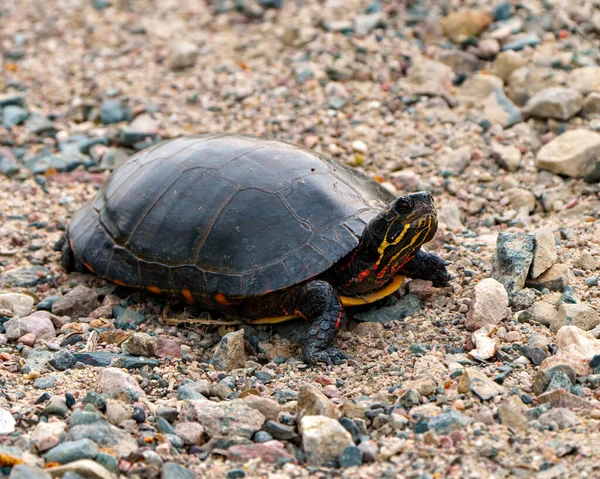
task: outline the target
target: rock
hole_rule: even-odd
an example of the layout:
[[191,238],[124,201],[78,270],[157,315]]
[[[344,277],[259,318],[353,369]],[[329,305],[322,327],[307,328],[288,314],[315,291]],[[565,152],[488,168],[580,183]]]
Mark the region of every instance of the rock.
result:
[[36,338],[35,334],[31,333],[28,333],[24,335],[17,339],[17,342],[22,344],[26,346],[32,347],[35,344]]
[[503,86],[502,80],[496,76],[482,73],[476,73],[465,80],[465,81],[460,88],[460,100],[470,104],[476,105],[497,90],[502,90]]
[[172,70],[180,70],[194,66],[199,53],[198,47],[193,42],[182,40],[174,42],[170,45],[169,60],[168,58],[169,66]]
[[156,339],[148,334],[144,333],[134,333],[124,344],[127,350],[130,354],[149,357],[154,355],[156,351],[157,347],[157,343]]
[[52,313],[59,316],[68,316],[75,319],[86,317],[94,310],[100,306],[98,299],[97,293],[93,290],[82,285],[78,285],[72,290],[64,296],[52,304]]
[[11,413],[4,409],[0,409],[0,435],[4,435],[11,434],[15,429],[16,422]]
[[53,367],[61,371],[73,368],[77,362],[77,360],[73,354],[69,350],[63,349],[54,355],[49,362]]
[[[585,117],[589,117],[596,116],[600,115],[600,93],[594,92],[587,95],[585,99],[583,104],[582,113]],[[0,156],[0,162],[2,161]]]
[[590,409],[590,403],[585,399],[579,396],[573,394],[563,389],[558,389],[539,395],[538,397],[538,404],[549,404],[553,408],[581,409],[586,410]]
[[513,50],[518,51],[528,46],[534,46],[542,42],[536,32],[529,32],[531,33],[526,33],[512,37],[508,42],[503,45],[502,50],[504,51],[509,50]]
[[166,462],[163,466],[161,475],[161,479],[194,479],[194,474],[189,470],[176,463],[172,462]]
[[156,367],[160,364],[157,360],[148,358],[108,352],[109,351],[95,351],[93,352],[88,352],[74,353],[73,355],[77,361],[87,365],[105,367],[109,366],[114,362],[119,363],[126,369],[138,369],[145,366]]
[[556,247],[556,243],[552,228],[548,227],[540,230],[536,231],[535,236],[534,256],[530,272],[530,276],[533,280],[537,278],[555,264],[558,258]]
[[509,298],[525,287],[526,279],[533,259],[534,239],[533,235],[522,233],[506,233],[500,232],[497,238],[496,251],[492,261],[492,276],[504,286],[509,296]]
[[28,316],[20,318],[14,318],[3,324],[6,331],[6,335],[7,339],[12,340],[17,339],[28,333],[33,333],[37,339],[51,339],[57,336],[56,334],[54,326],[47,312],[41,311],[37,311]]
[[354,17],[354,31],[357,35],[361,35],[363,36],[368,34],[382,23],[383,17],[382,11],[369,14],[359,14]]
[[308,384],[304,384],[300,386],[298,394],[298,400],[296,412],[296,419],[301,433],[302,418],[306,416],[324,416],[339,420],[340,412],[337,406],[318,389],[314,386]]
[[435,433],[443,435],[452,433],[452,431],[468,425],[471,421],[469,417],[454,409],[443,410],[442,413],[429,419],[428,422],[429,429],[435,431]]
[[470,162],[472,156],[470,147],[461,147],[461,148],[454,150],[440,159],[439,165],[441,169],[451,172],[454,175],[459,175],[463,172]]
[[587,251],[583,251],[579,256],[576,262],[576,266],[584,270],[591,271],[595,271],[598,267],[598,262],[591,253]]
[[117,168],[121,165],[127,160],[129,156],[123,149],[117,148],[108,148],[103,155],[99,165],[100,168],[106,170],[113,170]]
[[483,362],[495,355],[496,341],[492,338],[488,337],[495,328],[495,324],[487,324],[473,332],[472,338],[473,342],[475,345],[475,349],[469,351],[468,356],[479,361]]
[[248,395],[243,398],[245,403],[250,407],[257,410],[263,414],[267,420],[276,420],[281,410],[280,404],[272,399],[253,395]]
[[124,308],[120,306],[114,306],[113,311],[115,318],[114,326],[118,329],[131,330],[135,329],[146,320],[145,316],[142,311],[139,311],[130,307]]
[[45,154],[41,156],[37,155],[35,157],[29,158],[26,162],[26,166],[31,170],[33,174],[44,174],[48,171],[57,172],[69,172],[74,170],[81,165],[85,165],[89,166],[93,164],[90,158],[73,149],[69,149],[64,151],[53,154]]
[[276,439],[284,441],[288,441],[296,439],[298,435],[295,431],[294,426],[290,426],[280,423],[276,421],[271,420],[266,422],[264,426],[264,430]]
[[570,428],[578,423],[579,421],[575,413],[574,413],[568,409],[558,407],[560,408],[553,408],[549,411],[541,415],[538,419],[541,424],[548,426],[552,424],[557,424],[560,429]]
[[520,431],[526,431],[528,428],[528,419],[519,408],[507,401],[503,401],[498,408],[498,416],[502,424],[513,430]]
[[51,468],[47,470],[51,477],[56,478],[66,478],[68,473],[76,474],[85,479],[114,479],[115,476],[105,468],[93,460],[88,459],[84,459],[60,466]]
[[562,389],[570,391],[576,380],[576,371],[567,362],[547,369],[540,370],[536,376],[533,383],[532,390],[535,394],[539,395],[549,390]]
[[525,114],[541,118],[552,118],[565,121],[568,120],[578,113],[583,108],[583,96],[577,89],[562,87],[553,87],[541,91],[528,100],[523,110]]
[[499,323],[507,316],[508,300],[508,296],[506,291],[502,284],[491,278],[486,278],[479,282],[474,289],[474,297],[467,315],[466,322],[466,328],[470,331],[474,331],[487,325],[495,325]]
[[368,322],[377,322],[383,324],[387,324],[392,321],[402,319],[408,316],[411,316],[418,312],[421,308],[421,303],[417,297],[408,293],[394,305],[378,308],[374,308],[365,313],[357,313],[354,315],[357,320]]
[[199,423],[193,422],[185,422],[183,423],[179,423],[175,425],[175,434],[183,440],[186,445],[198,445],[201,443],[202,437],[204,433],[204,429]]
[[497,39],[490,38],[478,40],[477,47],[469,47],[468,51],[472,53],[478,57],[482,59],[493,59],[500,51],[501,46]]
[[98,447],[94,442],[88,439],[84,439],[76,441],[68,441],[60,444],[44,454],[45,461],[48,462],[63,464],[69,463],[83,459],[95,459],[98,453]]
[[486,30],[493,20],[493,16],[486,12],[470,9],[464,9],[457,12],[451,13],[441,20],[441,24],[443,32],[447,36],[453,41],[457,43],[461,43],[470,37],[476,37]]
[[360,466],[362,463],[362,453],[360,449],[356,446],[352,445],[353,446],[346,446],[343,450],[338,460],[340,467],[345,468],[356,466]]
[[565,363],[570,365],[574,368],[578,375],[589,375],[593,373],[589,363],[594,356],[600,353],[600,340],[596,339],[593,335],[575,326],[568,325],[561,327],[556,336],[557,342],[557,350],[554,356],[547,358],[541,365],[541,369],[548,369],[556,365]]
[[51,416],[64,417],[69,409],[63,396],[52,396],[48,401],[45,406],[43,410],[43,415],[47,416]]
[[[534,193],[527,189],[521,188],[511,188],[505,192],[509,199],[511,207],[515,210],[519,210],[523,208],[529,213],[531,213],[535,210],[536,202],[536,198]],[[508,162],[507,165],[510,169],[510,165]]]
[[458,389],[459,393],[464,394],[470,391],[477,395],[481,400],[485,401],[491,399],[499,394],[503,391],[502,387],[498,385],[486,376],[475,369],[471,368],[465,368],[459,382]]
[[477,71],[481,69],[481,63],[478,57],[471,53],[460,50],[443,50],[439,52],[436,58],[443,63],[451,67],[452,71],[458,74],[466,74]]
[[556,333],[562,326],[569,325],[575,326],[585,331],[590,331],[600,324],[600,316],[596,310],[584,303],[571,304],[567,303],[561,303],[558,308],[558,314],[554,317],[550,327],[551,331]]
[[359,336],[366,336],[381,337],[382,333],[384,330],[384,326],[379,323],[359,323],[353,332]]
[[552,322],[554,318],[558,313],[557,308],[553,305],[542,301],[534,303],[527,312],[532,317],[528,320],[532,322],[536,322],[549,327]]
[[105,99],[102,103],[100,113],[100,119],[103,124],[110,124],[119,123],[123,121],[131,121],[132,115],[131,109],[125,105],[120,100],[110,99]]
[[137,442],[135,437],[131,436],[129,432],[124,431],[104,421],[99,421],[89,424],[82,424],[70,427],[69,436],[74,442],[83,439],[89,439],[102,448],[112,448],[119,457],[125,457],[138,450]]
[[448,202],[443,204],[438,214],[439,222],[445,225],[447,229],[453,232],[461,232],[464,228],[461,218],[461,212],[459,207],[457,203],[453,202]]
[[563,291],[566,286],[573,283],[574,277],[569,267],[563,264],[557,263],[552,266],[546,271],[534,280],[532,279],[527,280],[526,285],[539,290],[548,289],[552,291]]
[[482,116],[492,124],[498,124],[504,128],[508,128],[522,121],[522,116],[518,107],[506,96],[501,88],[497,88],[483,101],[483,109]]
[[584,129],[576,129],[567,131],[542,147],[538,153],[536,159],[536,163],[539,168],[547,170],[557,174],[573,177],[581,177],[586,175],[593,171],[600,158],[600,134]]
[[354,446],[351,436],[340,424],[336,419],[318,415],[312,416],[304,416],[300,423],[302,434],[302,441],[307,463],[313,466],[322,466],[329,462],[337,461],[346,446]]
[[522,159],[522,155],[519,149],[512,145],[503,145],[494,141],[492,144],[492,155],[491,155],[501,168],[511,172],[517,171],[521,164]]
[[8,479],[51,479],[51,476],[44,470],[37,467],[31,465],[21,464],[17,464],[12,468]]
[[47,282],[48,269],[40,266],[26,266],[24,267],[15,268],[1,274],[0,275],[0,285],[5,285],[9,287],[33,287],[39,284]]
[[586,66],[588,67],[577,68],[572,70],[569,75],[568,84],[571,87],[579,91],[581,94],[586,95],[592,93],[600,92],[600,67],[596,66]]
[[211,385],[209,381],[205,380],[200,380],[195,382],[191,382],[183,385],[178,388],[178,400],[195,399],[206,399],[210,395],[210,391]]
[[157,342],[155,355],[160,358],[170,357],[173,358],[182,358],[181,344],[177,341],[172,339],[158,337]]
[[17,318],[29,315],[33,309],[34,301],[33,297],[28,295],[16,293],[2,293],[0,296],[0,315]]
[[221,383],[217,383],[211,387],[211,391],[210,393],[211,397],[216,397],[222,400],[224,400],[228,398],[233,392],[233,390],[226,385]]
[[191,420],[200,423],[210,437],[219,436],[234,436],[250,439],[255,432],[261,429],[266,420],[265,416],[255,409],[247,405],[245,401],[241,399],[217,403],[201,400],[191,400],[183,404],[179,419],[182,422]]
[[112,399],[106,399],[106,417],[109,422],[115,426],[119,426],[123,422],[131,418],[132,416],[132,411],[130,407],[129,408],[122,402],[118,400]]
[[229,371],[236,369],[243,368],[246,360],[244,340],[244,330],[242,329],[235,332],[226,334],[221,340],[214,353],[211,363],[216,370]]
[[522,55],[512,50],[502,52],[497,55],[491,69],[491,74],[500,78],[505,82],[507,82],[512,72],[524,66],[527,62],[526,58]]
[[410,87],[411,94],[419,94],[435,96],[447,95],[452,87],[452,82],[456,75],[449,66],[441,62],[424,58],[423,56],[415,59],[408,72],[406,80]]
[[125,402],[130,402],[138,400],[146,396],[144,392],[139,385],[136,379],[119,369],[110,367],[100,371],[98,382],[97,391],[102,394],[105,394],[111,397],[122,400]]
[[245,463],[254,459],[260,459],[261,462],[272,464],[289,462],[294,464],[297,462],[295,458],[287,452],[281,442],[273,440],[258,444],[239,445],[230,447],[227,451],[227,458],[232,461]]
[[25,109],[19,106],[13,105],[7,105],[2,110],[2,126],[7,129],[9,129],[24,122],[30,114]]
[[34,388],[37,389],[48,389],[53,388],[57,380],[58,379],[54,376],[44,376],[46,377],[41,377],[37,378],[34,382]]
[[10,178],[20,172],[21,166],[17,159],[10,148],[4,147],[0,147],[0,174],[3,174]]
[[51,422],[39,422],[31,434],[31,440],[38,451],[43,452],[54,447],[59,444],[60,439],[64,432],[66,427],[65,423],[61,421],[53,421]]

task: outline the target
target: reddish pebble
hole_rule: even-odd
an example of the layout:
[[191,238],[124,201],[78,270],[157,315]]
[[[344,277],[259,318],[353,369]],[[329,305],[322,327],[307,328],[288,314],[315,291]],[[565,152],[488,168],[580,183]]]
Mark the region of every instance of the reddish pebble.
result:
[[439,438],[440,442],[440,445],[442,449],[450,449],[454,447],[454,443],[452,439],[448,436],[443,436]]
[[163,357],[169,356],[173,358],[182,358],[181,345],[177,341],[170,339],[162,338],[158,338],[157,342],[156,355],[158,357],[165,358]]
[[32,333],[27,333],[19,338],[18,337],[18,342],[31,347],[35,344],[36,339],[36,335]]
[[329,398],[336,398],[340,396],[340,394],[336,386],[332,385],[328,385],[323,388],[323,393]]
[[511,332],[507,332],[504,338],[506,342],[515,342],[520,340],[521,338],[521,334],[517,331],[509,331]]
[[574,207],[579,204],[579,199],[574,199],[568,202],[566,206],[567,209],[570,209]]

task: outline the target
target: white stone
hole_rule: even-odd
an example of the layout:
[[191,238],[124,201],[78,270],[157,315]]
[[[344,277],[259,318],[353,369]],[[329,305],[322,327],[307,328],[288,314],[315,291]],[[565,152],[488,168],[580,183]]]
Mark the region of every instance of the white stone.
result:
[[32,296],[16,293],[4,293],[0,295],[0,312],[6,310],[9,314],[4,313],[1,315],[8,315],[17,318],[29,315],[33,308],[34,300]]
[[15,428],[16,422],[10,411],[4,409],[0,409],[0,435],[9,434],[14,432]]
[[474,331],[488,324],[495,325],[499,323],[507,316],[509,300],[506,290],[501,283],[492,278],[486,278],[479,282],[474,289],[474,295],[470,310],[467,314],[466,323],[467,330]]
[[573,88],[577,89],[582,94],[586,95],[592,92],[600,92],[600,67],[594,66],[584,67],[575,69],[570,72],[568,84]]
[[530,273],[531,278],[535,279],[545,272],[558,261],[558,256],[556,246],[556,242],[552,228],[547,227],[535,232],[534,255]]
[[338,420],[323,416],[306,416],[302,418],[301,425],[303,446],[306,458],[308,464],[314,466],[321,466],[330,461],[337,461],[340,455],[345,447],[354,445],[350,433],[340,424]]
[[559,136],[541,148],[537,155],[536,162],[538,167],[552,172],[558,174],[573,177],[582,177],[594,170],[596,164],[600,157],[600,134],[584,129],[577,129],[568,131]]
[[579,91],[572,88],[560,87],[553,87],[541,91],[529,99],[523,110],[523,112],[532,116],[543,118],[551,118],[561,120],[567,120],[571,118],[579,112],[583,106],[583,96]]

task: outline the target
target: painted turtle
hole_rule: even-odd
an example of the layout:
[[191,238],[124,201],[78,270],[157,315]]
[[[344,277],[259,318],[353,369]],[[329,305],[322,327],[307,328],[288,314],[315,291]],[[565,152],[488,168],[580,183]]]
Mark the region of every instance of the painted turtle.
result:
[[91,271],[121,285],[144,288],[153,293],[180,294],[190,303],[235,314],[245,321],[257,323],[274,322],[299,315],[312,323],[303,345],[303,358],[307,363],[330,362],[347,357],[331,344],[344,316],[344,306],[368,303],[389,295],[402,284],[402,275],[431,280],[435,286],[446,286],[451,278],[441,257],[419,250],[422,244],[432,239],[437,229],[437,218],[431,195],[423,191],[398,198],[363,173],[314,152],[289,143],[239,135],[223,134],[185,137],[161,143],[136,154],[115,171],[97,195],[75,214],[62,243],[63,263],[67,270]]

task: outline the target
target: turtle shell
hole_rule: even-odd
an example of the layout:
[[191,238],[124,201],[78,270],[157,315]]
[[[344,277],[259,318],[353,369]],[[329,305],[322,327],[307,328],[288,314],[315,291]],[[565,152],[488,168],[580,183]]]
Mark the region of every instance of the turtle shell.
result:
[[321,274],[355,248],[366,225],[395,196],[365,174],[312,151],[289,143],[247,136],[223,134],[217,135],[183,137],[156,145],[133,156],[114,172],[96,196],[76,213],[69,228],[70,243],[75,256],[92,271],[118,283],[159,292],[183,292],[197,295],[246,297],[286,288]]

